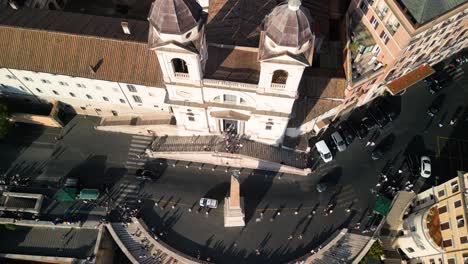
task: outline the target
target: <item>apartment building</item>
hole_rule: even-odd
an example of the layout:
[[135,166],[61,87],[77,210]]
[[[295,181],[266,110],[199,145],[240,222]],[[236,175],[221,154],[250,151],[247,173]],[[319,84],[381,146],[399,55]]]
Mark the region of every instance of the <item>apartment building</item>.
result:
[[[433,73],[431,66],[467,47],[468,0],[352,0],[347,13],[347,47],[345,63],[345,67],[348,83],[345,93],[346,97],[344,108],[351,108],[367,103],[387,90],[392,94],[397,94],[413,83]],[[408,78],[406,81],[397,81],[401,78]]]
[[457,177],[425,191],[417,195],[403,218],[402,225],[398,231],[399,233],[394,242],[394,247],[396,248],[410,259],[408,263],[421,264],[433,264],[437,263],[460,264],[467,263],[468,259],[468,227],[466,222],[467,216],[468,173],[463,172],[459,172]]

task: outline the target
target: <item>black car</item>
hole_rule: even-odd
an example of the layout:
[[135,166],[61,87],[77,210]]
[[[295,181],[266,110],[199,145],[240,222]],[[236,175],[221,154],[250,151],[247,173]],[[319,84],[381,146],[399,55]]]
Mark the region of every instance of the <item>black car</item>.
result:
[[442,84],[438,83],[430,83],[429,86],[429,92],[432,94],[434,94],[438,92],[443,89],[443,88]]
[[389,102],[382,97],[379,97],[375,99],[372,106],[378,109],[386,116],[390,123],[392,121],[397,117],[397,113],[393,106],[391,106]]
[[427,114],[432,117],[433,117],[440,111],[440,107],[441,107],[443,102],[445,98],[445,96],[444,95],[440,95],[432,102],[427,111]]
[[155,178],[156,178],[156,173],[150,170],[142,169],[138,169],[135,174],[137,179],[146,180],[151,180]]
[[375,148],[373,152],[372,150],[371,157],[374,160],[378,160],[382,158],[384,154],[382,150],[378,148],[376,148],[376,150]]
[[361,123],[356,130],[357,130],[357,134],[356,135],[359,139],[363,139],[364,138],[368,135],[368,131],[366,127]]
[[370,107],[368,110],[369,116],[373,118],[376,123],[379,127],[379,128],[383,128],[389,121],[386,115],[385,115],[376,107]]
[[377,125],[377,124],[373,118],[369,117],[365,117],[361,120],[361,124],[369,131],[370,131],[376,127]]
[[343,122],[339,124],[338,129],[340,133],[343,137],[347,145],[350,145],[354,139],[357,133],[356,129],[346,121]]
[[461,106],[459,106],[455,111],[452,116],[450,120],[450,125],[452,125],[456,124],[460,117],[462,113],[463,107]]

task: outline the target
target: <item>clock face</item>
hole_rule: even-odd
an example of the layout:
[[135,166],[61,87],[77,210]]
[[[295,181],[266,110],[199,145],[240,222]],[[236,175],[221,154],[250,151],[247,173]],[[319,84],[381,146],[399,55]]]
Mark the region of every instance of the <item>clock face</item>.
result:
[[177,95],[184,98],[189,98],[193,95],[189,92],[181,90],[177,90],[176,92],[176,96]]

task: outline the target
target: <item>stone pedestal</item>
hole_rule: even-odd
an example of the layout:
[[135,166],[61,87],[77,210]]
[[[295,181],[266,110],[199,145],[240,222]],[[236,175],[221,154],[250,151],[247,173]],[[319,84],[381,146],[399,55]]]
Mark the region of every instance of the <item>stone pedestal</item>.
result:
[[244,216],[245,216],[243,211],[244,205],[243,198],[240,197],[240,186],[238,180],[233,176],[231,176],[230,196],[225,198],[224,209],[224,227],[234,227],[245,226]]

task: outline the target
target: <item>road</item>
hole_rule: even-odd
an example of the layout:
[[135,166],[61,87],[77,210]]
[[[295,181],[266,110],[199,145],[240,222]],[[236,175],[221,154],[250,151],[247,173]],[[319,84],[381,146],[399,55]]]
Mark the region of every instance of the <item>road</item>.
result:
[[[371,148],[365,146],[365,140],[355,140],[345,152],[335,153],[333,162],[324,165],[314,151],[315,170],[309,177],[277,174],[262,171],[242,170],[240,179],[241,185],[241,195],[245,198],[246,228],[223,228],[223,202],[229,187],[229,169],[204,165],[173,161],[148,160],[139,156],[151,142],[151,137],[143,135],[130,135],[98,131],[94,129],[97,119],[80,116],[71,121],[63,130],[35,128],[21,125],[15,128],[8,138],[0,143],[1,153],[0,169],[9,173],[17,171],[34,179],[34,183],[50,190],[49,186],[58,187],[64,177],[79,177],[82,185],[89,188],[100,188],[106,183],[115,204],[128,204],[139,205],[138,200],[142,200],[142,216],[148,224],[162,234],[161,239],[177,249],[194,256],[199,250],[201,255],[225,263],[281,263],[305,254],[333,237],[335,233],[343,227],[353,226],[358,222],[365,226],[369,209],[374,205],[375,197],[370,190],[375,188],[381,171],[392,160],[394,174],[407,155],[417,159],[422,155],[429,155],[433,161],[433,176],[427,180],[413,176],[416,190],[421,190],[454,177],[457,170],[467,170],[468,136],[466,123],[460,122],[455,126],[437,127],[438,118],[446,111],[449,117],[457,106],[468,103],[466,69],[460,74],[456,73],[456,80],[442,91],[446,98],[440,113],[433,121],[424,113],[435,96],[431,95],[422,81],[407,90],[403,95],[392,98],[392,104],[399,109],[399,117],[383,129],[380,142],[393,137],[392,149],[386,153],[382,159],[374,161],[370,158]],[[98,207],[84,207],[78,203],[57,205],[51,202],[47,211],[57,216],[67,208],[102,214],[106,210]],[[146,167],[164,171],[158,180],[151,182],[143,182],[135,179],[135,169]],[[221,202],[220,206],[206,214],[206,210],[198,211],[197,201],[202,197],[216,198]],[[314,186],[324,178],[331,180],[335,185],[323,193],[318,193]],[[333,214],[326,216],[322,210],[331,200],[337,204]],[[363,114],[359,110],[350,115],[349,120],[359,120]],[[260,257],[255,254],[256,248],[261,250]],[[323,136],[326,140],[332,129]],[[56,140],[57,135],[62,135],[63,139]],[[317,213],[309,218],[313,211]]]

